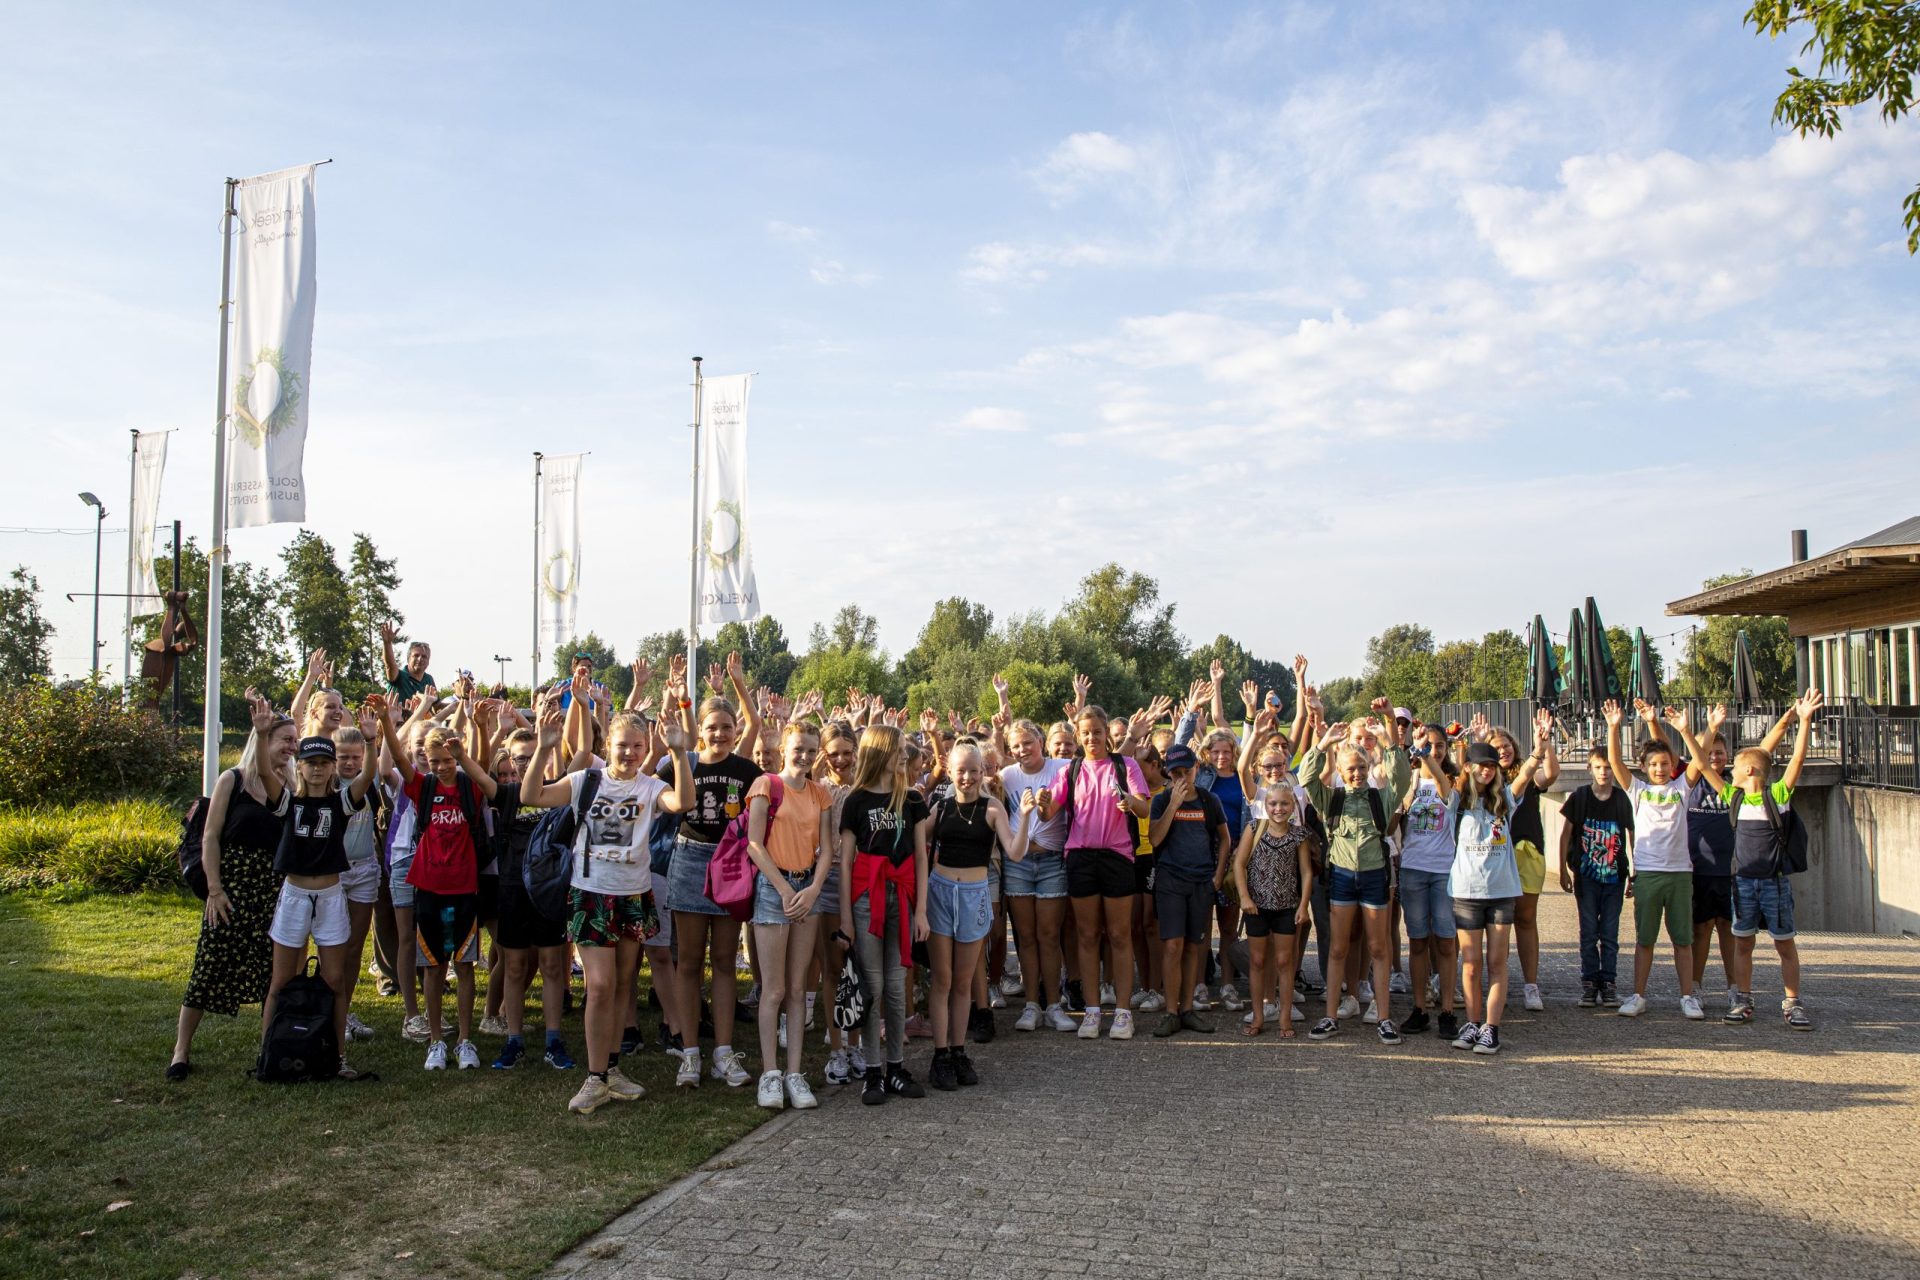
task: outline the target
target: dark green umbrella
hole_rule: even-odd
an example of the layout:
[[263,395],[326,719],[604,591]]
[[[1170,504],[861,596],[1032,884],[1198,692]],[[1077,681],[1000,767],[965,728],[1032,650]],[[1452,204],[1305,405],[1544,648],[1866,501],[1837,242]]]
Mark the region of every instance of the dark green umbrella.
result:
[[1734,645],[1732,671],[1732,710],[1737,714],[1745,712],[1762,702],[1759,684],[1749,651],[1746,631],[1737,630]]
[[1569,709],[1576,713],[1598,711],[1598,703],[1593,699],[1589,682],[1590,666],[1587,660],[1587,647],[1585,639],[1585,628],[1581,612],[1577,607],[1571,612],[1565,662],[1567,677],[1566,690],[1569,696]]
[[1566,687],[1556,652],[1541,616],[1536,614],[1529,631],[1529,663],[1525,695],[1538,707],[1556,712]]
[[1634,632],[1631,671],[1629,683],[1634,696],[1656,706],[1660,705],[1660,692],[1653,655],[1649,643],[1642,628],[1636,627]]
[[1610,700],[1624,700],[1622,686],[1608,639],[1593,597],[1586,597],[1585,614],[1587,654],[1590,669],[1588,679],[1590,695],[1596,706]]

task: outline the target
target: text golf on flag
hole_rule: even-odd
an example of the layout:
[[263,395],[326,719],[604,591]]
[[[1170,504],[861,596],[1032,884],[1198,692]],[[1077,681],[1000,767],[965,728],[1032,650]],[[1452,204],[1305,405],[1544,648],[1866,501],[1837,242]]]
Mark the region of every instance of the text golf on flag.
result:
[[750,374],[705,379],[696,513],[699,521],[699,544],[695,559],[702,622],[750,621],[760,615],[760,604],[752,568],[746,491],[746,436]]
[[228,526],[241,527],[304,521],[306,496],[302,468],[308,417],[309,381],[315,300],[315,167],[310,165],[242,180],[234,186],[238,229],[231,345],[233,375],[227,479]]

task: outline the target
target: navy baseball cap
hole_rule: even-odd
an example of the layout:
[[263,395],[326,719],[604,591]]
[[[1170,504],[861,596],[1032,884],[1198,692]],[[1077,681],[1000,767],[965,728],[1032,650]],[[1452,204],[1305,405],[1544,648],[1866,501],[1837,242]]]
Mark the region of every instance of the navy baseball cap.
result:
[[1163,766],[1170,772],[1178,769],[1195,767],[1198,760],[1190,747],[1176,744],[1168,748],[1162,759]]

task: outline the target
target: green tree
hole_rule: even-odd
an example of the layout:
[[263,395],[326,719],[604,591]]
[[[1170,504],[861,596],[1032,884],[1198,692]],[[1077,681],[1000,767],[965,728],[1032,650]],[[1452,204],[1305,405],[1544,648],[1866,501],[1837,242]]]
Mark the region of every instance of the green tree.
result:
[[1470,640],[1453,640],[1437,646],[1433,656],[1433,668],[1437,700],[1442,703],[1474,699],[1474,668],[1480,647]]
[[[1528,658],[1526,642],[1509,628],[1486,633],[1474,649],[1467,701],[1518,698],[1524,695]],[[1442,701],[1453,700],[1442,696]]]
[[790,651],[784,630],[779,622],[769,615],[763,615],[748,623],[730,622],[721,626],[711,640],[711,651],[722,658],[730,652],[740,652],[749,684],[779,690],[786,688],[799,659]]
[[832,706],[844,701],[848,687],[856,687],[869,694],[881,694],[892,705],[899,705],[899,692],[892,667],[883,655],[868,647],[837,648],[830,646],[810,653],[800,660],[785,690],[790,698],[809,692],[819,692],[827,706]]
[[[1797,66],[1788,70],[1788,83],[1775,100],[1772,123],[1786,124],[1802,136],[1814,134],[1830,138],[1842,129],[1840,111],[1877,103],[1882,120],[1890,122],[1906,114],[1912,106],[1916,75],[1920,73],[1920,5],[1908,0],[1755,0],[1744,19],[1745,25],[1776,39],[1804,23],[1811,31],[1800,53],[1820,52],[1817,74],[1805,75]],[[1920,251],[1920,185],[1902,200],[1910,255]]]
[[[228,560],[223,577],[221,690],[223,698],[221,717],[227,725],[244,725],[247,711],[241,694],[250,684],[282,707],[297,687],[295,659],[287,652],[286,622],[279,604],[276,580],[265,570],[238,560]],[[192,537],[187,538],[182,548],[182,582],[188,596],[187,612],[204,634],[207,628],[208,561]],[[183,714],[193,720],[202,715],[206,651],[203,643],[183,658],[179,666]],[[144,641],[157,636],[163,616],[157,613],[136,619]]]
[[1330,724],[1345,721],[1366,710],[1369,700],[1361,680],[1355,677],[1340,677],[1322,684],[1320,691],[1326,721]]
[[878,620],[860,609],[857,604],[849,603],[838,610],[830,626],[815,624],[810,632],[809,643],[810,653],[831,649],[844,653],[855,650],[875,650],[878,644]]
[[985,607],[957,595],[936,603],[928,622],[921,628],[916,645],[901,658],[902,677],[910,682],[926,680],[943,655],[953,650],[978,650],[987,644],[991,635],[994,615]]
[[48,677],[51,671],[50,640],[54,631],[41,612],[39,582],[20,565],[10,575],[11,585],[0,589],[0,688],[10,688],[36,677]]
[[353,644],[344,665],[335,662],[344,686],[357,693],[384,686],[385,676],[381,653],[380,627],[390,622],[397,628],[404,628],[405,618],[392,601],[401,584],[395,560],[380,556],[372,539],[364,533],[355,533],[347,578]]
[[1055,626],[1064,638],[1077,635],[1091,649],[1112,656],[1131,669],[1133,677],[1128,699],[1097,691],[1096,696],[1120,703],[1138,700],[1141,688],[1172,690],[1181,675],[1184,644],[1174,625],[1175,605],[1160,605],[1160,588],[1154,579],[1111,562],[1083,577],[1078,594],[1064,606]]
[[[1733,656],[1736,634],[1743,630],[1747,632],[1748,646],[1763,697],[1772,700],[1789,700],[1797,694],[1793,640],[1784,617],[1769,615],[1710,616],[1688,636],[1684,666],[1668,693],[1673,696],[1691,696],[1720,699],[1731,693]],[[1710,589],[1753,576],[1748,569],[1707,579],[1702,589]]]
[[1051,722],[1059,718],[1061,705],[1071,700],[1073,668],[1064,662],[1043,663],[1017,658],[1006,665],[1004,673],[1009,685],[1009,701],[1013,717],[1032,720],[1044,730]]
[[302,528],[282,554],[283,569],[277,592],[285,608],[288,631],[300,657],[324,647],[340,672],[350,668],[356,640],[351,589],[329,542],[311,531]]
[[[1230,636],[1221,633],[1212,641],[1193,650],[1186,657],[1186,681],[1210,677],[1211,663],[1217,659],[1224,666],[1222,697],[1229,716],[1238,720],[1243,710],[1239,697],[1240,687],[1245,680],[1252,679],[1260,689],[1262,699],[1268,691],[1276,691],[1281,699],[1283,716],[1291,716],[1295,700],[1295,682],[1289,665],[1257,658]],[[1173,696],[1186,692],[1183,684],[1178,690],[1153,690]]]

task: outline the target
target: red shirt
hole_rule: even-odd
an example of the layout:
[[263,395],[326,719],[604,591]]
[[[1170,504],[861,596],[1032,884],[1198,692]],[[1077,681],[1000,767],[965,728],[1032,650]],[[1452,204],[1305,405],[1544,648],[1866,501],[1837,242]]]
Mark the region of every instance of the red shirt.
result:
[[[413,802],[418,835],[413,862],[406,881],[417,889],[444,895],[473,894],[478,892],[476,845],[462,806],[458,786],[446,787],[429,773],[415,773],[405,786],[406,793]],[[421,802],[427,784],[434,786],[430,813]]]

